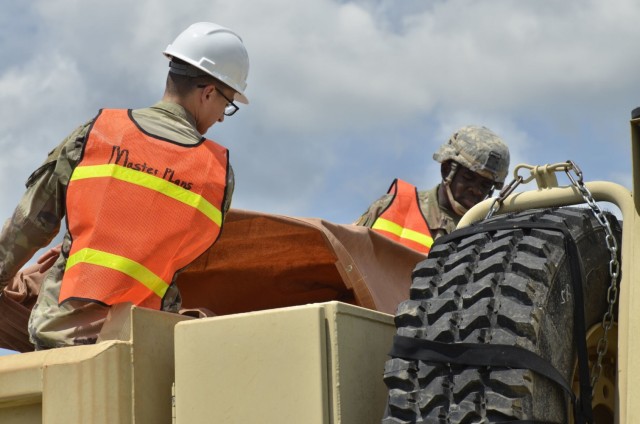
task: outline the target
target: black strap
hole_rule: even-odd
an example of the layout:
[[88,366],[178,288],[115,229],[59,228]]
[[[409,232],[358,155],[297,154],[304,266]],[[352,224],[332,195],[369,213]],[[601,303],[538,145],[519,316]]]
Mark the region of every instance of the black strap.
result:
[[511,420],[509,421],[505,421],[495,422],[492,424],[516,424],[514,423],[521,424],[566,424],[566,422],[564,423],[560,423],[544,421],[534,420]]
[[[590,382],[586,341],[586,330],[583,293],[582,288],[585,280],[582,270],[580,255],[575,241],[569,230],[565,225],[552,223],[530,222],[496,222],[475,226],[467,227],[453,232],[436,240],[433,247],[475,234],[506,230],[529,229],[543,229],[562,232],[568,259],[574,297],[574,340],[577,348],[580,396],[577,400],[570,389],[569,391],[574,407],[575,424],[593,423],[592,398],[592,390]],[[532,370],[546,376],[557,383],[566,391],[567,382],[560,376],[562,381],[549,377],[559,372],[550,372],[548,368],[553,368],[549,363],[544,366],[536,363],[546,360],[538,356],[539,360],[533,359],[536,369],[527,363],[523,366],[511,365],[504,365]],[[474,346],[484,346],[498,356],[504,345],[486,345],[478,344]],[[452,363],[451,359],[445,356],[440,360],[430,359],[435,362]],[[414,343],[421,344],[424,340],[408,338]],[[437,345],[420,345],[425,349],[430,349]],[[477,364],[468,362],[468,365],[490,365],[489,363]],[[464,345],[468,344],[454,343],[449,346]],[[518,355],[523,352],[509,351]],[[514,360],[518,363],[517,358],[510,358]],[[469,353],[465,357],[474,355]],[[534,352],[528,353],[537,356]],[[401,354],[396,357],[403,357]],[[506,355],[502,358],[506,360]]]
[[487,366],[530,369],[546,377],[560,385],[571,398],[575,402],[575,397],[569,384],[559,372],[547,361],[535,353],[518,346],[495,344],[457,343],[446,343],[395,335],[390,355],[395,357],[441,363],[477,366]]
[[[431,362],[463,365],[529,369],[546,377],[558,384],[570,398],[573,405],[576,405],[576,398],[569,384],[559,372],[547,361],[533,352],[517,346],[495,344],[491,345],[471,343],[446,343],[395,335],[392,349],[389,355],[393,357]],[[519,420],[515,421],[502,421],[495,424],[507,424],[511,423],[526,424],[561,424],[532,420]]]

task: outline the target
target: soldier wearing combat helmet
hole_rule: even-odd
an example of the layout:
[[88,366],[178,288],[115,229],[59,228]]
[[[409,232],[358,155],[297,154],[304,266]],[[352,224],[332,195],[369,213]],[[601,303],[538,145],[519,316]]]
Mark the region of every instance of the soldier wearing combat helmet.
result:
[[508,173],[509,159],[509,149],[500,137],[486,127],[478,126],[465,126],[456,131],[433,155],[433,159],[440,163],[442,181],[435,187],[427,191],[418,191],[413,185],[395,179],[388,193],[373,203],[355,224],[369,227],[407,246],[427,254],[433,240],[454,230],[462,215],[473,206],[491,195],[494,189],[501,189]]

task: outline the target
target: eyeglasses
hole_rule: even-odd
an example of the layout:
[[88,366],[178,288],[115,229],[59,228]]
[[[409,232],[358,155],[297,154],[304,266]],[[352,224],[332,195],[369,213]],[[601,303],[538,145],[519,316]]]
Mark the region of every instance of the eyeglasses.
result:
[[[227,102],[226,107],[225,105],[224,115],[227,116],[231,116],[235,114],[239,109],[239,108],[232,100],[225,96],[223,92],[221,90],[214,86],[214,88]],[[196,86],[199,88],[204,88],[208,86],[208,85],[201,84]]]
[[472,171],[465,167],[458,168],[461,170],[460,174],[463,181],[466,186],[472,187],[480,191],[485,194],[489,193],[495,189],[495,182],[476,173]]

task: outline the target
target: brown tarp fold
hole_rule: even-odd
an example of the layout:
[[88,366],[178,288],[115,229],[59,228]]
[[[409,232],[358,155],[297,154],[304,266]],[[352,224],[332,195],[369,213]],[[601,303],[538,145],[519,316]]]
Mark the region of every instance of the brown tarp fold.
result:
[[43,276],[39,271],[40,265],[32,265],[22,269],[13,280],[0,294],[0,348],[10,349],[21,352],[32,351],[34,346],[29,342],[27,329],[27,325],[31,309],[36,302]]
[[[222,315],[337,300],[394,315],[397,304],[408,298],[412,270],[425,256],[390,240],[364,227],[336,224],[313,218],[297,218],[235,209],[231,209],[226,217],[222,233],[218,242],[178,276],[177,282],[183,297],[183,307],[187,309],[204,308],[218,315]],[[0,296],[0,347],[23,351],[33,349],[28,341],[26,324],[38,287],[34,282],[41,281],[42,275],[37,272],[37,266],[24,269],[13,286],[12,293],[24,291],[26,295]]]

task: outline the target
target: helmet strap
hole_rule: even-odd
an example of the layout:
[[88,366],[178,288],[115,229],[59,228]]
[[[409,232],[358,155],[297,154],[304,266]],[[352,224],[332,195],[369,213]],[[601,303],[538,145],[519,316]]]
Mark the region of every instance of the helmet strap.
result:
[[445,190],[446,194],[450,205],[452,209],[457,215],[462,216],[469,210],[455,200],[450,187],[450,182],[446,181],[444,182]]
[[446,177],[445,177],[443,181],[447,186],[451,183],[457,172],[459,165],[458,163],[452,160],[450,162],[449,160],[450,169]]
[[444,178],[443,183],[445,188],[445,192],[451,208],[457,215],[462,216],[466,213],[468,209],[455,200],[451,190],[450,185],[457,172],[459,167],[458,163],[454,161],[449,161],[450,169],[448,175]]

